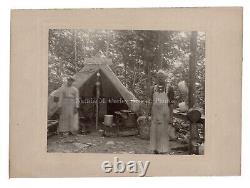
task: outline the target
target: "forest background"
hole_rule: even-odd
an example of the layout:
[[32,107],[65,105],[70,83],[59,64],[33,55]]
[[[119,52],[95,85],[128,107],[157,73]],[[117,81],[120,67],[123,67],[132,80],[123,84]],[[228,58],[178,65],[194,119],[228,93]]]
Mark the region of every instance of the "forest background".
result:
[[167,31],[141,30],[84,30],[62,29],[49,29],[48,73],[49,93],[60,87],[66,78],[73,75],[84,67],[85,58],[98,57],[110,58],[112,62],[111,68],[124,85],[140,100],[146,100],[149,96],[150,87],[155,84],[156,73],[159,69],[163,69],[168,76],[167,81],[169,81],[174,89],[175,95],[175,108],[179,103],[183,101],[183,97],[178,89],[178,83],[184,81],[192,90],[192,106],[205,109],[205,33],[193,31],[191,32]]

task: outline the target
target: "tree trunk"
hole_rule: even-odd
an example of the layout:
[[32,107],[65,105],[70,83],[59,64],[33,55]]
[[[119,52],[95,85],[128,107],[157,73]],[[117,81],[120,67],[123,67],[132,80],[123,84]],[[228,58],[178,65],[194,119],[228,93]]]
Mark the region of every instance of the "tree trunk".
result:
[[132,90],[134,93],[135,84],[137,72],[136,71],[136,61],[134,61],[133,73],[133,77]]
[[197,33],[198,32],[194,31],[191,33],[190,46],[190,52],[191,52],[189,60],[189,88],[188,103],[189,108],[192,108],[194,106],[195,102],[194,89],[195,91],[195,78],[197,58],[196,59],[197,42]]
[[78,31],[74,30],[74,61],[75,65],[74,63],[75,67],[75,73],[77,73],[77,44],[76,40],[77,34],[76,32]]
[[158,65],[159,69],[162,69],[162,65],[163,67],[162,62],[162,42],[163,38],[162,40],[162,34],[160,30],[158,33],[158,59],[159,63],[158,61],[159,64]]
[[150,96],[150,92],[151,82],[151,65],[149,61],[146,62],[147,76],[146,84],[147,90],[147,95]]
[[[124,67],[124,84],[126,88],[127,86],[127,63],[125,59],[124,64],[125,64]],[[123,59],[124,59],[124,58],[123,57]]]

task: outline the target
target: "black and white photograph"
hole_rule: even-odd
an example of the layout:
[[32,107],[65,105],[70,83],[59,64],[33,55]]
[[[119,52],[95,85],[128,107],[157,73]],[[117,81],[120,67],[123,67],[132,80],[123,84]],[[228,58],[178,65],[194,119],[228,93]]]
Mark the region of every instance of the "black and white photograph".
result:
[[151,30],[97,30],[75,29],[48,29],[48,74],[47,153],[98,153],[131,154],[180,155],[202,155],[206,152],[205,141],[205,56],[206,32],[197,31]]
[[[89,8],[22,10],[11,10],[10,82],[9,139],[8,178],[26,178],[121,177],[206,176],[241,176],[242,163],[242,135],[245,131],[242,125],[242,109],[246,104],[242,99],[242,93],[243,7],[183,7],[141,8]],[[186,181],[182,181],[182,187],[186,185]],[[203,181],[196,185],[201,185]]]

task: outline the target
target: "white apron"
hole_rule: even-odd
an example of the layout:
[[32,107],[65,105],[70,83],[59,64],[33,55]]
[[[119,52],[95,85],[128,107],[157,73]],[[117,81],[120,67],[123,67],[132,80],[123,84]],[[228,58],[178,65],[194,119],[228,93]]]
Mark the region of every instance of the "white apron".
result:
[[69,87],[66,86],[62,91],[60,98],[59,105],[60,108],[61,106],[61,113],[59,123],[58,132],[73,132],[78,130],[79,128],[79,120],[78,113],[74,113],[74,109],[79,107],[79,101],[78,103],[79,98],[78,89],[77,89],[74,87],[73,86]]
[[157,151],[160,153],[168,153],[170,150],[169,140],[169,136],[168,129],[169,131],[170,111],[168,105],[168,99],[167,92],[161,92],[161,93],[157,91],[157,85],[154,89],[153,98],[153,102],[151,115],[152,115],[150,131],[150,149],[153,151]]

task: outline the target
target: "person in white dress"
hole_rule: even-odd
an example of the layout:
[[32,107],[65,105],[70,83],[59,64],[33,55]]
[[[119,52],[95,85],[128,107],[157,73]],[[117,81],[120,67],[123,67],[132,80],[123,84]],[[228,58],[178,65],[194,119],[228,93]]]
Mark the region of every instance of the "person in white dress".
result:
[[60,117],[59,121],[58,132],[63,134],[66,135],[70,133],[74,134],[78,131],[79,127],[78,113],[79,105],[79,92],[77,88],[72,85],[75,79],[71,77],[67,79],[67,83],[65,87],[63,87],[59,98],[59,109]]
[[170,124],[172,123],[173,115],[172,110],[173,110],[172,106],[172,102],[174,98],[174,94],[173,89],[172,87],[167,87],[165,82],[166,76],[164,72],[160,70],[157,74],[157,84],[152,88],[151,97],[152,105],[150,109],[151,113],[151,117],[150,138],[150,150],[154,152],[152,153],[159,154],[168,154],[170,151]]

